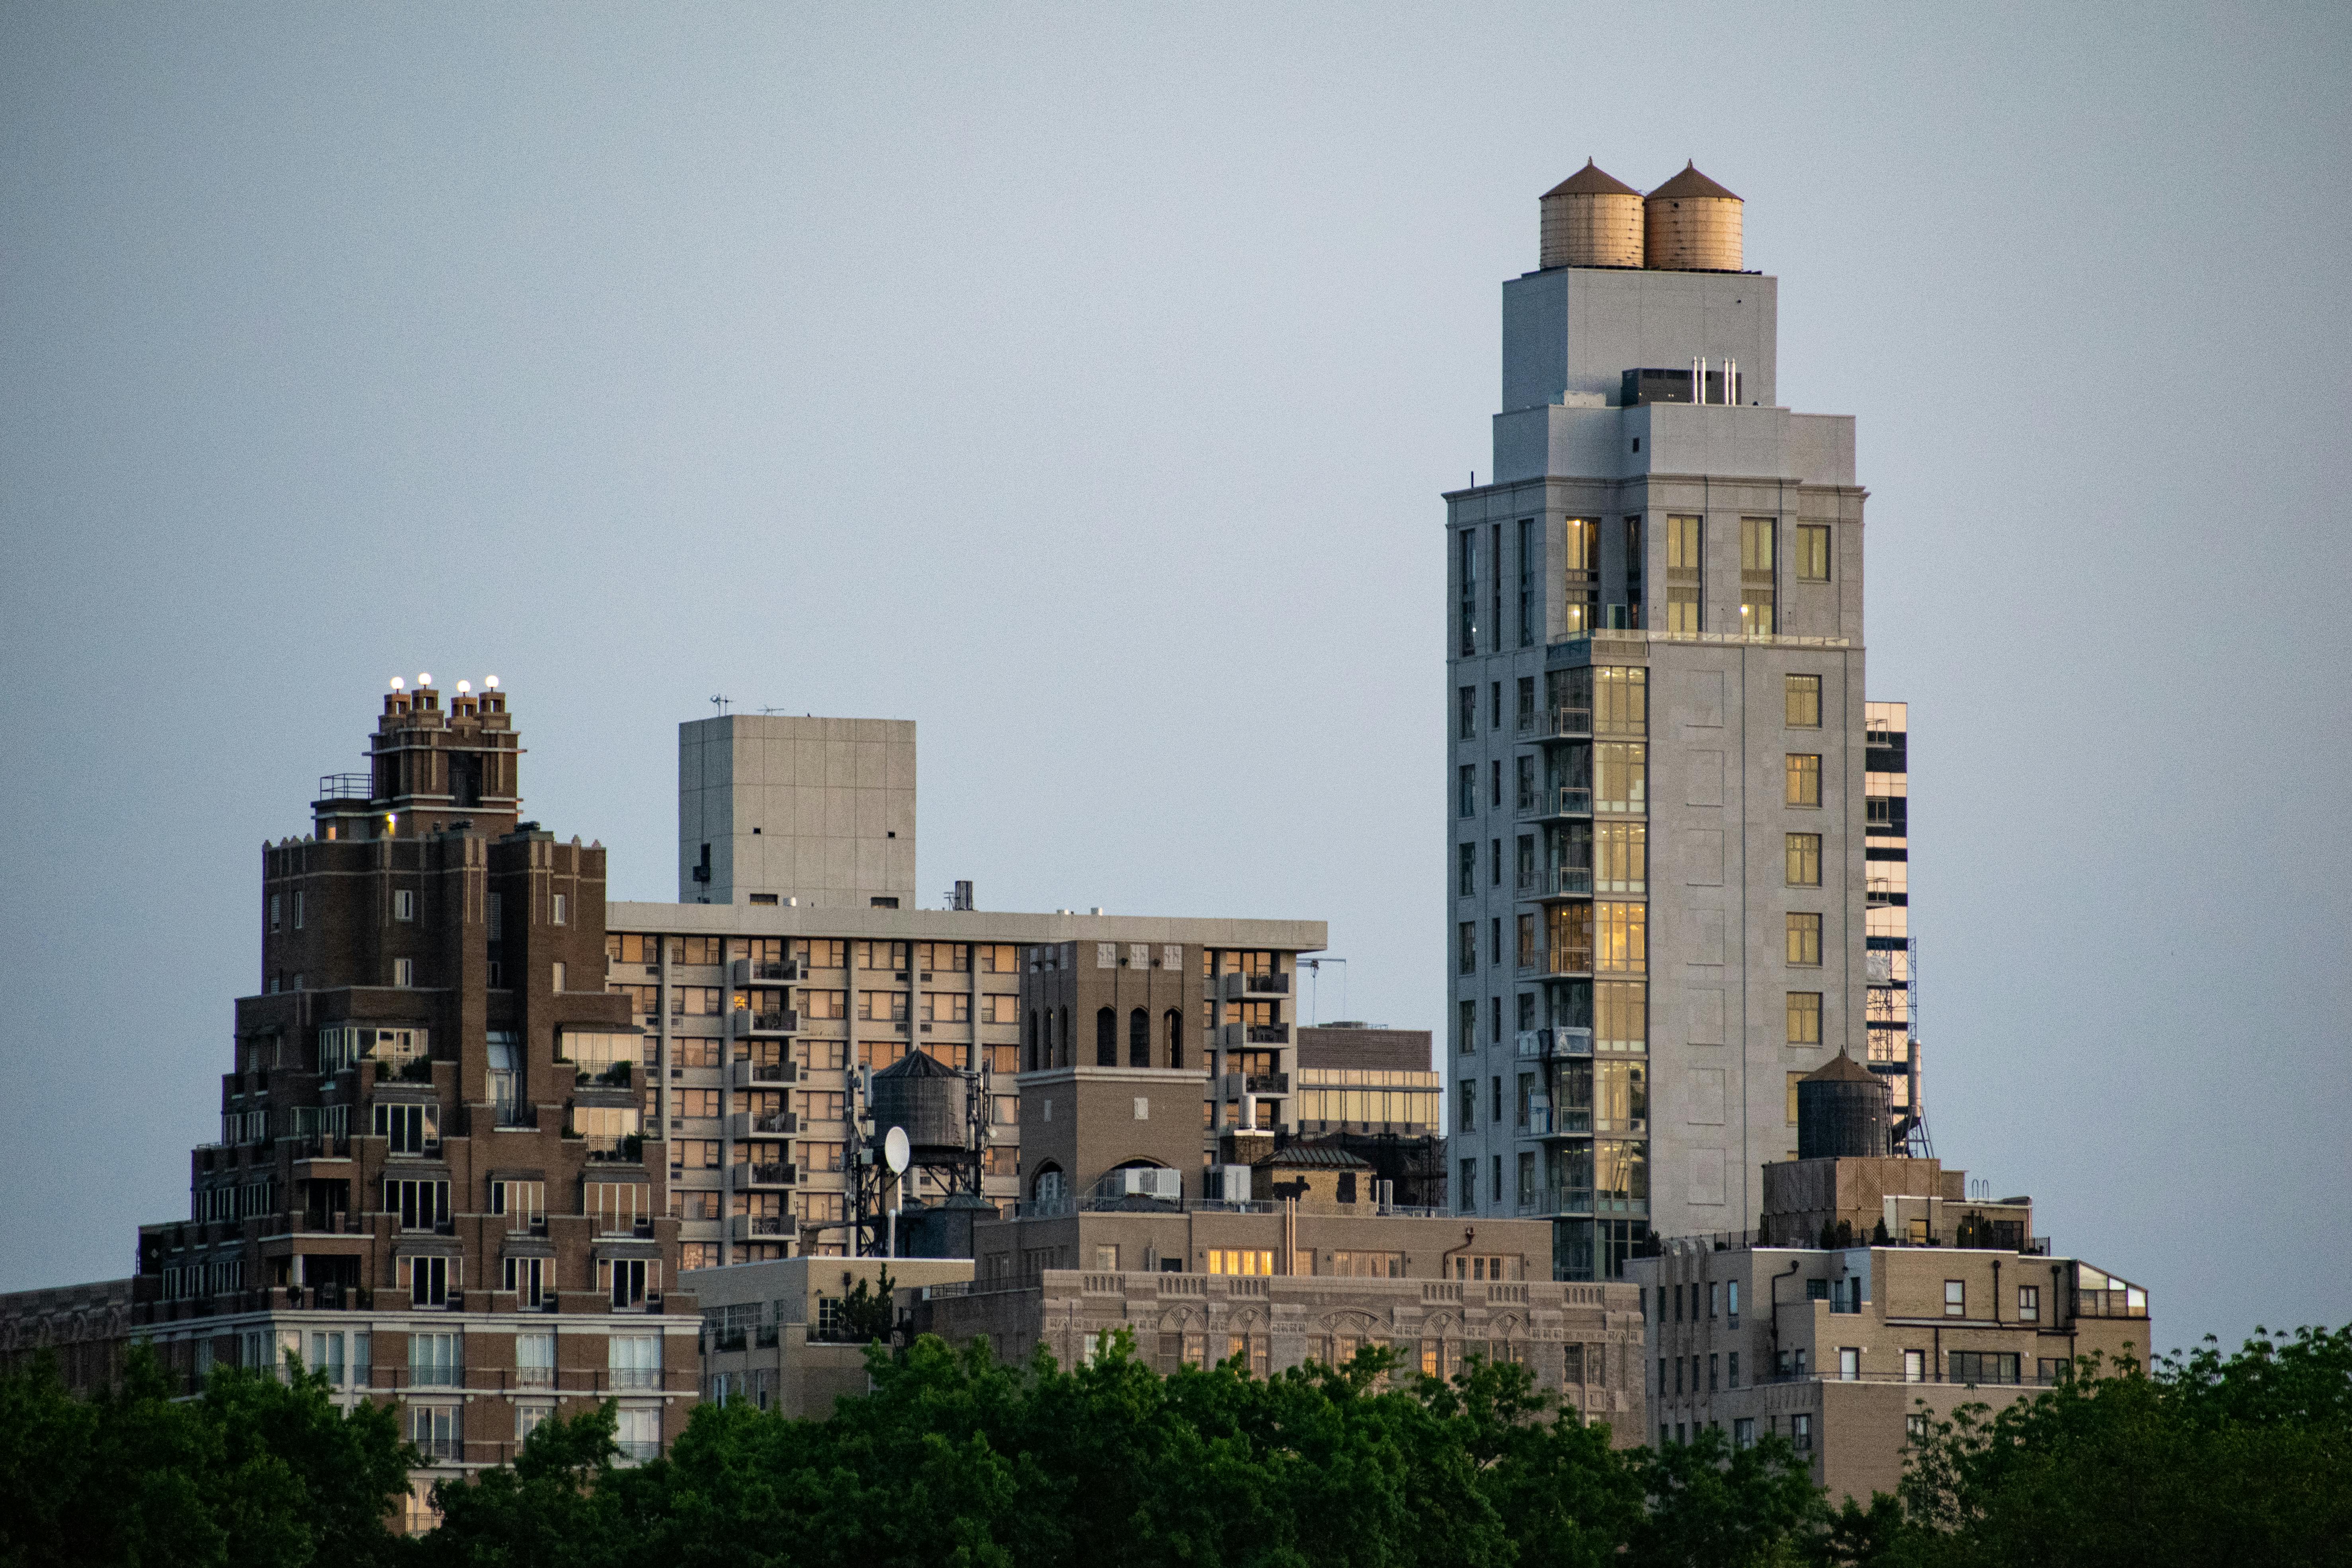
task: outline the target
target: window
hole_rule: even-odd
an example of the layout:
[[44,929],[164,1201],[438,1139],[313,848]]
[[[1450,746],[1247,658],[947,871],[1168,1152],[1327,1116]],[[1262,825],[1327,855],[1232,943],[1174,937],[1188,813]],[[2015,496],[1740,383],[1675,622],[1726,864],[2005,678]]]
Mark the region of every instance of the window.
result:
[[2014,1352],[1949,1352],[1949,1382],[1967,1384],[2015,1384],[2020,1382],[2021,1356]]
[[419,1405],[409,1406],[409,1438],[428,1464],[450,1464],[462,1459],[461,1408],[448,1405]]
[[1727,1388],[1738,1389],[1740,1385],[1739,1352],[1735,1351],[1727,1353]]
[[1800,1453],[1810,1453],[1812,1448],[1812,1416],[1807,1413],[1797,1413],[1790,1415],[1790,1437],[1791,1447]]
[[1741,530],[1741,632],[1749,637],[1769,637],[1776,631],[1777,594],[1776,521],[1772,518],[1742,518]]
[[1474,1211],[1476,1204],[1476,1163],[1475,1158],[1465,1158],[1459,1161],[1457,1208],[1465,1213]]
[[653,1388],[661,1386],[660,1337],[653,1335],[614,1335],[608,1339],[608,1373],[612,1388]]
[[1641,973],[1646,971],[1646,904],[1638,901],[1600,900],[1592,905],[1594,926],[1594,967],[1596,972]]
[[1906,1442],[1915,1445],[1926,1443],[1930,1435],[1930,1417],[1926,1412],[1914,1412],[1906,1415]]
[[[1533,968],[1538,961],[1538,947],[1536,919],[1532,913],[1521,913],[1517,918],[1517,966],[1523,970]],[[1522,1002],[1532,1002],[1532,996],[1524,998]],[[1525,1026],[1532,1026],[1531,1019]]]
[[862,991],[858,993],[858,1019],[867,1021],[906,1022],[908,1017],[908,996],[904,991],[891,990],[887,991]]
[[559,926],[568,924],[568,895],[561,892],[552,895],[551,903],[551,923]]
[[1457,895],[1466,899],[1475,896],[1475,843],[1464,842],[1457,846]]
[[609,1283],[611,1306],[617,1310],[640,1305],[646,1300],[649,1289],[658,1289],[659,1260],[637,1258],[615,1258],[599,1261],[600,1283]]
[[1270,1276],[1274,1273],[1274,1252],[1270,1249],[1208,1249],[1206,1257],[1208,1273],[1220,1275]]
[[1464,763],[1459,766],[1457,783],[1457,816],[1465,818],[1473,817],[1476,812],[1475,763]]
[[1478,542],[1475,526],[1463,530],[1459,536],[1459,584],[1458,650],[1463,657],[1475,655],[1476,651],[1476,605],[1478,581]]
[[[1462,921],[1458,927],[1457,941],[1458,944],[1457,960],[1458,973],[1474,974],[1477,967],[1476,948],[1476,930],[1475,921]],[[1465,851],[1471,847],[1464,846]]]
[[1925,1382],[1925,1351],[1913,1349],[1903,1352],[1904,1381],[1910,1383]]
[[1702,628],[1703,561],[1703,521],[1698,516],[1670,516],[1666,519],[1667,550],[1666,576],[1666,631],[1669,636],[1697,634]]
[[446,1180],[404,1179],[387,1179],[383,1183],[383,1211],[397,1217],[400,1228],[405,1230],[430,1230],[447,1221],[449,1217]]
[[1490,780],[1489,805],[1496,809],[1503,805],[1502,764],[1500,758],[1490,761],[1489,773]]
[[2041,1358],[2038,1363],[2038,1381],[2044,1385],[2053,1384],[2066,1380],[2071,1374],[2071,1359],[2062,1358]]
[[268,900],[268,930],[274,933],[281,929],[281,895],[272,893]]
[[1789,886],[1817,887],[1822,886],[1822,834],[1791,833],[1785,836],[1786,856],[1786,880]]
[[1818,913],[1791,912],[1787,915],[1787,963],[1798,966],[1818,966],[1822,963],[1821,948],[1822,917]]
[[1831,529],[1828,525],[1799,523],[1796,528],[1796,577],[1801,582],[1826,583],[1831,580]]
[[1458,1126],[1460,1131],[1475,1131],[1475,1079],[1465,1079],[1458,1082],[1456,1099]]
[[595,1230],[602,1234],[630,1234],[640,1222],[652,1218],[649,1184],[628,1182],[589,1182],[583,1184],[582,1214],[596,1217]]
[[647,1462],[659,1456],[661,1412],[655,1408],[623,1408],[617,1412],[615,1446],[622,1459],[635,1463]]
[[1794,1045],[1819,1045],[1822,1040],[1822,993],[1791,992],[1787,994],[1788,1043]]
[[1757,1426],[1755,1417],[1735,1418],[1733,1425],[1733,1443],[1736,1449],[1746,1449],[1754,1447],[1757,1441]]
[[1799,1122],[1799,1102],[1798,1085],[1805,1074],[1799,1072],[1787,1072],[1786,1077],[1786,1124],[1794,1128]]
[[1490,886],[1500,887],[1503,881],[1503,847],[1501,839],[1496,838],[1490,841]]
[[1476,734],[1475,685],[1466,685],[1459,688],[1457,693],[1457,737],[1465,741],[1474,739]]
[[438,1109],[436,1104],[378,1102],[373,1107],[373,1135],[387,1139],[387,1152],[395,1154],[422,1155],[439,1152]]
[[1646,890],[1647,825],[1643,823],[1603,822],[1593,825],[1593,890],[1601,893],[1640,894]]
[[1592,747],[1592,806],[1600,812],[1641,815],[1646,814],[1646,745],[1642,743],[1598,742]]
[[414,965],[412,958],[401,957],[393,960],[393,986],[399,988],[408,988],[414,985]]
[[1791,754],[1785,756],[1785,804],[1793,807],[1819,807],[1821,804],[1821,757],[1817,754]]
[[1717,1391],[1719,1386],[1719,1352],[1710,1352],[1707,1357],[1707,1373],[1706,1391],[1711,1394]]
[[1563,520],[1563,636],[1572,637],[1587,634],[1596,626],[1600,574],[1600,521],[1573,517]]
[[412,1306],[431,1307],[452,1305],[459,1297],[462,1258],[435,1255],[414,1257],[399,1260],[399,1271],[409,1280]]
[[393,896],[394,920],[400,921],[413,921],[415,918],[415,893],[408,889],[395,889]]
[[502,1261],[502,1289],[516,1295],[518,1306],[525,1309],[540,1307],[553,1302],[553,1258],[540,1257],[508,1256]]
[[1858,1347],[1841,1347],[1838,1352],[1839,1379],[1843,1381],[1858,1381],[1861,1375],[1860,1367],[1860,1351]]
[[1793,728],[1819,728],[1822,724],[1822,680],[1819,675],[1790,674],[1784,679],[1784,715],[1786,727]]
[[2018,1289],[2017,1318],[2020,1322],[2037,1322],[2039,1316],[2039,1287],[2022,1286]]
[[1739,1282],[1735,1279],[1728,1282],[1727,1288],[1727,1313],[1729,1325],[1737,1328],[1739,1313]]
[[1966,1314],[1966,1291],[1965,1281],[1958,1279],[1947,1279],[1944,1286],[1944,1316],[1964,1318]]

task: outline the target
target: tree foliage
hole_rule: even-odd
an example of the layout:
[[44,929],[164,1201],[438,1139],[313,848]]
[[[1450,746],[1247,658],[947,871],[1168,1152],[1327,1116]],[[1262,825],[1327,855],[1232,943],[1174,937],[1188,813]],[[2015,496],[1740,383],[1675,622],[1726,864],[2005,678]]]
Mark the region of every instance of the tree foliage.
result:
[[618,1466],[611,1405],[538,1426],[511,1465],[436,1487],[441,1527],[412,1540],[384,1528],[414,1460],[386,1408],[336,1409],[323,1378],[217,1372],[200,1397],[184,1400],[142,1351],[119,1388],[88,1402],[70,1398],[46,1368],[0,1377],[0,1568],[36,1564],[418,1564],[420,1568],[842,1568],[898,1564],[964,1568],[1317,1568],[1320,1565],[1610,1568],[1971,1568],[2043,1564],[2352,1563],[2352,1329],[2260,1337],[2231,1356],[2209,1344],[2153,1367],[2099,1367],[1999,1413],[1969,1406],[1918,1444],[1899,1495],[1826,1509],[1804,1460],[1774,1438],[1740,1450],[1709,1428],[1687,1445],[1615,1450],[1606,1428],[1560,1417],[1521,1365],[1472,1360],[1450,1381],[1407,1375],[1388,1348],[1256,1379],[1237,1362],[1162,1376],[1136,1360],[1124,1334],[1087,1365],[999,1364],[984,1345],[868,1346],[869,1389],[821,1419],[790,1419],[738,1403],[699,1406],[667,1456],[639,1467]]
[[394,1562],[404,1545],[383,1527],[415,1458],[388,1409],[363,1403],[347,1414],[334,1404],[326,1378],[290,1367],[285,1380],[231,1368],[215,1370],[200,1397],[179,1399],[175,1383],[143,1345],[132,1347],[121,1383],[87,1401],[71,1397],[47,1362],[0,1378],[0,1568],[55,1565],[237,1564],[239,1568],[287,1568],[324,1562],[358,1568]]

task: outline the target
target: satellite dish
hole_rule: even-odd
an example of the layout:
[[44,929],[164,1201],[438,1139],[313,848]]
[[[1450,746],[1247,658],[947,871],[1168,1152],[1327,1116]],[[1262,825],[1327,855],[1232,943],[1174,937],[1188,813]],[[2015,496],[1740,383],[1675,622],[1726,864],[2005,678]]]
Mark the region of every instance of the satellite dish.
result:
[[884,1140],[884,1159],[888,1168],[895,1174],[903,1173],[908,1167],[910,1158],[910,1143],[903,1127],[894,1125],[888,1129]]

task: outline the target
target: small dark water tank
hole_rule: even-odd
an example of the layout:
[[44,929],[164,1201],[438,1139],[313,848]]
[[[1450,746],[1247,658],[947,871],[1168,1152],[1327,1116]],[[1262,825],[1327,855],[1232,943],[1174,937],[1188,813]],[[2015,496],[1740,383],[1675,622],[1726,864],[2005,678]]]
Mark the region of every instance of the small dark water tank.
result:
[[961,1075],[917,1049],[900,1061],[873,1075],[870,1110],[877,1142],[893,1125],[904,1128],[917,1163],[927,1163],[927,1155],[962,1150],[966,1141],[966,1084]]
[[1876,1076],[1843,1053],[1798,1083],[1799,1158],[1803,1159],[1846,1157],[1888,1157],[1891,1153],[1890,1102],[1887,1088]]

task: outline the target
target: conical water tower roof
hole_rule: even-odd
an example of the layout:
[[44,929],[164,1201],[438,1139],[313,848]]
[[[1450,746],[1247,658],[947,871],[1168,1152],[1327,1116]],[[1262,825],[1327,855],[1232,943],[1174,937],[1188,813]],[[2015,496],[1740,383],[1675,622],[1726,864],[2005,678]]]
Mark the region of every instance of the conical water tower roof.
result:
[[1695,169],[1695,163],[1686,163],[1686,168],[1649,195],[1651,199],[1665,198],[1677,199],[1716,198],[1741,201],[1736,195]]
[[1584,167],[1544,195],[1548,197],[1573,195],[1640,195],[1640,192],[1598,169],[1590,158]]
[[1843,1051],[1828,1063],[1801,1080],[1804,1082],[1827,1081],[1853,1081],[1873,1083],[1878,1081],[1874,1076]]

